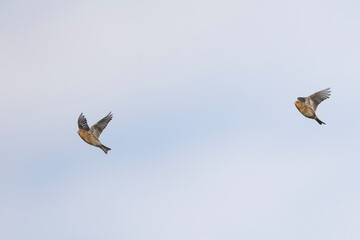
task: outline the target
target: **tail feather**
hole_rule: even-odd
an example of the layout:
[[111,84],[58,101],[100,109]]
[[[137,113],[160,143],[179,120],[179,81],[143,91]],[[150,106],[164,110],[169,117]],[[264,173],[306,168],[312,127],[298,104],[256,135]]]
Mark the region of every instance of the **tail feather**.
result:
[[101,145],[100,148],[107,154],[108,151],[111,150],[111,149],[103,145]]
[[325,124],[325,125],[327,124],[321,121],[321,120],[316,117],[315,118],[315,119],[320,125]]

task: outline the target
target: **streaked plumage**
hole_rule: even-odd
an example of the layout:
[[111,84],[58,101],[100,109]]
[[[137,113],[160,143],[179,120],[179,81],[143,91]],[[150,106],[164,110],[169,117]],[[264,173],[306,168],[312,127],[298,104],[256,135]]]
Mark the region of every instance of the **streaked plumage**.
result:
[[315,93],[307,97],[297,97],[298,101],[294,101],[297,108],[304,116],[308,118],[315,119],[320,125],[325,123],[320,120],[316,115],[316,110],[319,104],[326,99],[330,97],[331,93],[330,88],[328,88],[321,91]]
[[95,124],[90,128],[89,127],[86,119],[82,112],[78,119],[78,125],[79,129],[78,132],[77,132],[82,139],[89,144],[100,148],[107,154],[107,152],[111,149],[103,145],[102,144],[98,139],[100,135],[107,125],[112,119],[113,115],[112,116],[111,111],[109,114]]

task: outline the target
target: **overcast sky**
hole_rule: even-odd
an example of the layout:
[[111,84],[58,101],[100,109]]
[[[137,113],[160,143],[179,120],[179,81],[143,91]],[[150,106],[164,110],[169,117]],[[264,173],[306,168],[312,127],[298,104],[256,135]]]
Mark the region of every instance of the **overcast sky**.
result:
[[[360,3],[351,0],[333,1],[308,0],[300,1],[230,0],[125,1],[0,1],[0,107],[1,111],[0,146],[0,238],[10,240],[116,239],[133,240],[203,239],[248,240],[360,239],[360,150],[359,146],[360,32]],[[107,155],[100,149],[86,144],[77,134],[77,117],[83,112],[90,126],[111,112],[115,115],[100,137],[101,142],[112,149]],[[332,96],[318,107],[317,116],[327,124],[322,125],[301,115],[293,104],[297,97],[306,96],[331,86]]]

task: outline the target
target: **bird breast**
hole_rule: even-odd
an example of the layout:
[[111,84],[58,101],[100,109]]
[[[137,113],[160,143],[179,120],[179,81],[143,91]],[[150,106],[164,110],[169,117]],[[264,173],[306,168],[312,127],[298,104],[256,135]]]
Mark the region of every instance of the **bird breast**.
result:
[[315,113],[309,105],[308,107],[308,104],[300,102],[296,102],[295,104],[298,110],[306,117],[311,118],[315,118]]
[[101,146],[101,142],[92,134],[88,131],[82,130],[82,129],[78,131],[78,133],[82,139],[86,142],[91,145],[97,146]]

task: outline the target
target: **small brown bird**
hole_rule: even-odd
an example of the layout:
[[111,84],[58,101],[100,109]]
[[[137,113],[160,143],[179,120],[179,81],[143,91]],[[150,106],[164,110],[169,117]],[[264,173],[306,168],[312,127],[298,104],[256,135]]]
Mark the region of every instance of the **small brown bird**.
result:
[[107,152],[111,149],[103,145],[102,144],[98,139],[100,135],[107,125],[112,118],[113,116],[110,111],[110,113],[109,114],[95,124],[90,128],[89,127],[86,119],[82,112],[78,119],[78,125],[79,129],[77,132],[82,139],[89,144],[100,148],[107,154]]
[[323,122],[319,119],[318,118],[315,113],[318,105],[324,100],[330,97],[330,88],[328,88],[321,91],[315,93],[307,97],[297,97],[298,101],[294,101],[297,108],[304,116],[308,118],[314,119],[321,125],[326,123]]

